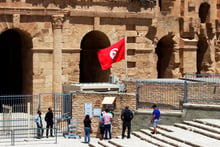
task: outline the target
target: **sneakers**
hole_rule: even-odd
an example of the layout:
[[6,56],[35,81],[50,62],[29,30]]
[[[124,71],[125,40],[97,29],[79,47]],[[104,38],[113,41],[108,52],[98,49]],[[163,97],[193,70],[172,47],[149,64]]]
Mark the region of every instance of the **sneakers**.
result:
[[153,132],[152,130],[151,134],[155,134],[154,130]]

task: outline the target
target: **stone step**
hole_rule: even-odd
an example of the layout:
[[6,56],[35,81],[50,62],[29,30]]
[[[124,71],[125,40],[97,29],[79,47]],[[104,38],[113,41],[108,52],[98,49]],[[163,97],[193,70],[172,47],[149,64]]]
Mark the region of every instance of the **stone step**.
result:
[[151,134],[152,138],[155,138],[156,140],[160,140],[160,141],[165,143],[168,144],[169,144],[176,147],[181,147],[179,146],[184,147],[191,147],[191,146],[186,144],[170,138],[162,135],[163,134],[156,134],[152,135],[149,130],[143,129],[141,129],[141,133],[142,132],[150,136]]
[[98,141],[92,141],[91,139],[91,142],[87,145],[90,147],[104,147],[97,142]]
[[142,140],[137,137],[136,137],[133,135],[132,134],[130,139],[125,138],[123,139],[112,138],[114,139],[109,140],[109,144],[110,143],[118,147],[157,147],[157,146]]
[[204,124],[198,122],[190,121],[185,121],[182,123],[192,126],[205,130],[215,133],[220,134],[220,128],[217,128],[217,127]]
[[101,140],[97,142],[99,143],[97,144],[99,144],[104,147],[114,147],[116,146],[108,142],[110,141],[107,140]]
[[[172,145],[165,143],[158,139],[154,137],[152,136],[154,135],[146,134],[145,133],[145,132],[140,131],[136,131],[132,133],[134,134],[132,135],[134,135],[141,139],[142,140],[144,140],[148,142],[157,146],[170,147],[174,147]],[[151,131],[147,130],[145,130],[149,132]],[[162,136],[159,134],[158,134],[158,135]]]
[[220,119],[194,119],[193,121],[203,124],[204,124],[218,128],[220,128]]
[[186,130],[173,126],[164,125],[160,125],[160,127],[166,128],[170,130],[172,130],[172,132],[168,132],[158,128],[158,132],[163,135],[170,138],[174,139],[192,146],[200,146],[202,147],[213,146],[213,143],[216,146],[220,146],[220,141],[203,135],[190,131]]
[[185,124],[175,123],[174,126],[184,129],[190,131],[201,134],[208,137],[213,138],[220,140],[220,135],[216,133],[215,133],[202,129],[192,126]]

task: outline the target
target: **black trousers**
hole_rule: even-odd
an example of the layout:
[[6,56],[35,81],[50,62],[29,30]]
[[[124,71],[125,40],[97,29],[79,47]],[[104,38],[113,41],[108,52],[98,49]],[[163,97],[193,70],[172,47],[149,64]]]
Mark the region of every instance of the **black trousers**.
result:
[[47,123],[46,128],[47,128],[46,131],[46,136],[48,136],[49,129],[50,127],[50,136],[53,136],[53,123]]
[[131,121],[123,121],[122,134],[122,138],[126,137],[125,136],[125,131],[127,127],[127,138],[130,138],[131,126]]

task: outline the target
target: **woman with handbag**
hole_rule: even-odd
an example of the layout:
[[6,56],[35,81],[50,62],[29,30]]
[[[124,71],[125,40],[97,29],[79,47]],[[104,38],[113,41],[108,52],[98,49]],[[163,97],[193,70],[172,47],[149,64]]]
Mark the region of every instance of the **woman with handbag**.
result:
[[90,141],[90,133],[92,133],[91,123],[92,123],[90,119],[89,115],[86,115],[84,121],[84,130],[85,134],[84,141],[85,143],[89,143]]

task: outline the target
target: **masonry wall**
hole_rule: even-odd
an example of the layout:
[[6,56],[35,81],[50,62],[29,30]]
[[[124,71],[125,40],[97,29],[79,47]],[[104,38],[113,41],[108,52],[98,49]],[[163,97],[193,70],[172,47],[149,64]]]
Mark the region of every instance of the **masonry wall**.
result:
[[[79,92],[75,92],[72,99],[73,103],[72,108],[72,116],[73,118],[77,118],[79,123],[78,126],[78,135],[83,136],[84,136],[84,126],[83,121],[85,116],[85,112],[84,107],[85,107],[85,103],[92,103],[92,108],[94,111],[94,108],[99,108],[103,109],[103,105],[101,104],[103,100],[104,97],[116,97],[116,106],[113,112],[114,114],[114,121],[112,125],[112,136],[115,137],[121,135],[121,133],[122,125],[121,127],[122,122],[120,117],[122,109],[124,109],[124,108],[127,104],[133,112],[135,111],[136,107],[136,99],[134,94],[127,94],[103,93],[95,93]],[[92,136],[95,137],[99,137],[99,126],[98,128],[99,122],[99,117],[95,116],[93,116],[91,122],[92,120],[92,125],[93,131]]]

